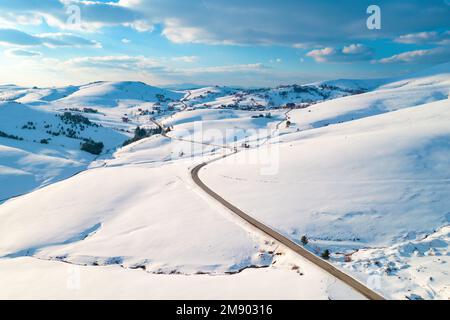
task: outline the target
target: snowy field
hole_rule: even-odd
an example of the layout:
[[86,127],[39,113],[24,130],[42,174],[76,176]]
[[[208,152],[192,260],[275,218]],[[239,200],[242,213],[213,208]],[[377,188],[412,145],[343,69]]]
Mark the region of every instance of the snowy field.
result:
[[[333,251],[332,260],[364,281],[377,275],[381,292],[391,298],[429,298],[447,299],[450,293],[448,273],[448,232],[446,228],[450,223],[449,201],[450,185],[450,105],[448,98],[450,86],[448,64],[441,75],[425,75],[384,86],[374,92],[335,100],[314,106],[311,111],[303,110],[290,113],[293,125],[284,131],[272,148],[277,151],[277,156],[271,159],[279,170],[273,175],[263,174],[262,166],[248,160],[266,157],[257,148],[209,165],[201,172],[201,176],[210,187],[243,210],[299,242],[303,235],[309,236],[309,250],[319,253],[326,249]],[[373,114],[371,109],[381,104],[387,109]],[[326,121],[335,125],[314,125],[319,121]],[[310,118],[301,116],[311,114]]]
[[[246,90],[223,87],[210,87],[193,90],[175,91],[157,88],[138,82],[101,82],[61,88],[25,88],[9,85],[0,87],[0,230],[0,298],[119,298],[156,299],[164,298],[321,299],[361,299],[360,295],[320,269],[275,243],[226,209],[195,186],[190,171],[200,163],[236,151],[235,155],[208,165],[200,172],[201,179],[216,192],[236,206],[297,242],[305,235],[310,239],[307,248],[317,254],[330,249],[332,263],[390,299],[447,299],[450,295],[449,256],[450,194],[450,65],[446,64],[421,73],[398,79],[370,80],[338,80],[308,85]],[[166,135],[156,135],[122,147],[123,142],[132,137],[136,127],[157,128],[153,117],[171,131]],[[87,139],[105,144],[98,156],[79,149]]]
[[[162,142],[149,139],[129,146],[117,153],[114,160],[106,160],[101,167],[84,172],[68,180],[57,183],[6,203],[0,207],[1,230],[0,263],[1,274],[8,274],[8,277],[0,277],[0,298],[153,298],[221,298],[324,299],[362,298],[358,294],[305,260],[292,256],[285,250],[237,219],[233,215],[195,188],[189,177],[189,168],[203,159],[170,159],[161,149]],[[205,147],[204,153],[215,153],[205,157],[215,156],[216,151]],[[154,158],[155,162],[141,163],[142,159]],[[262,276],[262,281],[253,282]]]

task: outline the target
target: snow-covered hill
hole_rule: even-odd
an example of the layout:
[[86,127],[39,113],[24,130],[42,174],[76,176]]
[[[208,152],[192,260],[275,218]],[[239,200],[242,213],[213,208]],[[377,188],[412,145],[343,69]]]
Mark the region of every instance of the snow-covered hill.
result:
[[73,106],[116,107],[122,103],[127,104],[139,104],[144,102],[163,103],[178,101],[183,98],[184,93],[153,87],[141,82],[101,82],[93,83],[88,85],[82,86],[78,90],[67,97],[60,100],[59,103]]
[[[32,297],[74,297],[74,292],[60,288],[62,266],[83,273],[81,297],[119,297],[126,293],[131,297],[144,298],[173,297],[214,297],[206,291],[215,289],[218,297],[226,297],[228,291],[240,287],[238,297],[274,297],[326,299],[330,298],[362,298],[343,284],[336,284],[333,278],[301,259],[292,255],[240,221],[226,210],[195,188],[190,179],[188,167],[220,154],[216,148],[207,146],[194,158],[172,157],[170,153],[175,149],[191,149],[191,144],[156,136],[128,146],[119,151],[113,160],[107,160],[104,167],[84,172],[70,179],[7,202],[0,207],[0,273],[14,275],[15,282],[0,276],[0,283],[4,289],[0,295]],[[40,285],[41,275],[49,272],[55,276],[46,284],[58,290],[33,290]],[[22,278],[26,273],[32,278],[27,285],[31,288],[25,293]],[[268,282],[261,282],[256,286],[252,283],[257,275],[263,276]],[[120,293],[111,291],[122,282]],[[271,290],[257,293],[270,283]],[[224,274],[242,272],[239,276],[231,277]],[[218,275],[214,277],[200,276],[204,273]],[[21,268],[24,262],[29,266],[28,271]],[[299,289],[310,286],[315,289],[306,291]],[[285,283],[296,290],[286,289]],[[174,147],[173,143],[184,145]],[[272,282],[283,281],[277,285]],[[151,289],[160,285],[157,290]]]
[[[450,160],[450,72],[447,64],[406,77],[386,80],[337,80],[308,85],[249,90],[224,87],[211,87],[179,92],[157,88],[134,82],[99,82],[83,86],[45,89],[0,86],[0,123],[0,190],[6,198],[41,187],[46,187],[0,204],[0,273],[8,272],[9,278],[0,277],[0,283],[12,297],[22,296],[27,285],[15,279],[25,277],[34,279],[27,297],[43,297],[35,287],[41,285],[41,275],[50,272],[58,276],[50,280],[54,289],[44,297],[76,297],[72,292],[61,292],[59,282],[64,280],[62,266],[77,267],[87,279],[81,292],[86,297],[120,297],[110,292],[119,285],[135,297],[174,297],[172,290],[177,291],[177,297],[206,297],[206,288],[217,286],[218,297],[227,297],[224,282],[232,291],[241,285],[242,298],[255,297],[265,282],[254,284],[256,275],[278,282],[263,297],[277,297],[280,291],[289,297],[328,298],[361,298],[344,285],[302,259],[290,254],[207,196],[192,183],[190,171],[194,166],[231,150],[220,146],[236,147],[239,153],[205,167],[199,175],[211,188],[235,205],[298,242],[304,234],[310,239],[307,248],[316,253],[331,250],[331,261],[390,298],[448,298],[449,227]],[[166,136],[156,135],[119,148],[137,126],[147,127],[156,126],[149,117],[154,117],[172,131]],[[80,150],[80,144],[89,139],[105,143],[100,158]],[[187,275],[205,273],[219,276],[176,277],[177,272]],[[157,292],[148,288],[164,284],[166,290]],[[224,274],[244,271],[231,279]],[[88,168],[68,180],[53,183]],[[173,274],[163,280],[157,273]],[[24,263],[34,268],[24,270]],[[299,288],[297,293],[287,288]]]
[[113,151],[132,135],[136,126],[155,127],[150,120],[150,116],[167,112],[172,104],[179,104],[185,93],[156,88],[139,82],[98,82],[87,85],[56,88],[28,88],[6,85],[0,87],[0,115],[0,180],[2,184],[0,191],[0,202],[10,197],[19,195],[68,177],[88,167],[97,156],[80,150],[82,144],[89,140],[103,144],[102,155]]
[[81,150],[81,145],[88,140],[103,143],[103,153],[105,153],[121,144],[128,138],[128,134],[101,125],[79,113],[65,112],[57,112],[50,109],[13,102],[0,102],[0,179],[1,183],[0,194],[0,201],[30,191],[34,189],[68,177],[82,170],[86,169],[96,156]]
[[[281,130],[282,136],[273,141],[271,159],[257,148],[210,165],[202,172],[202,177],[211,188],[242,209],[299,242],[304,234],[310,238],[309,248],[318,254],[329,248],[333,253],[332,260],[364,281],[376,281],[380,286],[378,290],[392,298],[434,298],[445,299],[449,297],[448,257],[450,245],[446,231],[450,222],[449,208],[450,178],[450,77],[447,64],[433,70],[386,84],[374,91],[356,96],[343,98],[318,104],[308,110],[296,110],[290,113],[292,126]],[[265,169],[268,165],[279,169],[269,176]],[[260,159],[251,163],[244,159]]]
[[290,113],[291,121],[293,124],[292,129],[297,129],[302,130],[337,124],[358,119],[437,101],[448,99],[450,92],[450,62],[423,72],[399,79],[392,79],[392,82],[383,85],[372,91],[360,95],[340,98],[325,102],[308,109],[299,110],[295,110]]
[[246,89],[235,89],[227,87],[208,87],[190,91],[187,101],[191,108],[222,108],[246,110],[262,110],[273,109],[287,106],[290,107],[303,108],[319,102],[345,96],[363,93],[376,88],[383,81],[377,81],[340,80],[335,82],[325,82],[308,85],[291,85],[274,88]]
[[[69,176],[88,167],[94,157],[79,150],[83,140],[88,139],[104,144],[103,152],[112,151],[130,137],[136,126],[153,127],[150,117],[163,117],[185,108],[181,100],[185,98],[191,109],[203,109],[206,102],[210,103],[208,109],[233,104],[239,100],[237,109],[249,109],[249,106],[262,105],[268,108],[284,105],[295,96],[288,94],[279,94],[279,90],[298,90],[298,86],[281,89],[263,89],[249,92],[226,87],[209,87],[183,92],[154,87],[141,82],[97,82],[79,86],[70,86],[58,88],[28,88],[11,85],[0,85],[0,126],[3,155],[0,165],[3,169],[0,175],[0,179],[11,184],[10,188],[0,188],[0,201]],[[242,118],[233,127],[242,131],[254,127],[265,127],[268,122],[280,121],[281,114],[275,111],[272,119],[252,119],[252,114],[236,111],[215,111],[201,110],[181,116],[184,120],[176,120],[171,118],[165,121],[167,125],[177,125],[179,130],[184,126],[184,133],[179,136],[189,138],[196,117],[203,122],[205,129],[213,129],[217,123],[213,119]],[[341,95],[326,87],[321,89],[316,85],[313,94],[322,93],[314,98],[321,99],[325,96]],[[22,165],[25,157],[45,159],[43,167],[30,160],[27,165]],[[271,103],[260,95],[267,94],[267,90],[271,92]],[[70,119],[61,119],[65,112],[71,113]],[[206,122],[208,112],[213,112],[210,123]],[[222,123],[221,128],[226,130],[232,123]],[[246,135],[239,134],[238,140],[242,140]],[[309,93],[302,93],[301,96],[306,99]],[[75,119],[86,123],[72,123]],[[226,139],[233,139],[231,133]],[[197,112],[204,113],[198,117]],[[229,112],[237,114],[232,116]]]

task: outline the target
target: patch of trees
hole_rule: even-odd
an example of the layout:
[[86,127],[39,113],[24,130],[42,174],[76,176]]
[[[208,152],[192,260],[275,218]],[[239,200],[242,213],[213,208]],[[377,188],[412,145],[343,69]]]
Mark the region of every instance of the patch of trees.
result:
[[99,113],[98,110],[91,108],[86,107],[82,109],[76,108],[68,108],[64,110],[66,110],[74,112],[81,112],[86,113],[95,114]]
[[21,137],[17,136],[5,133],[6,132],[0,131],[0,137],[16,140],[20,141],[25,140]]
[[268,119],[272,118],[272,117],[271,113],[268,113],[264,114],[254,115],[251,117],[255,119],[258,118],[268,118]]
[[95,155],[99,155],[102,153],[104,146],[105,145],[101,142],[97,142],[91,139],[87,139],[82,143],[81,144],[81,150]]
[[138,127],[135,129],[134,136],[134,137],[124,142],[123,145],[124,146],[128,145],[135,142],[151,136],[157,134],[161,134],[162,132],[162,128],[155,128],[147,129]]
[[165,96],[162,94],[156,94],[155,96],[158,100],[160,102],[165,102],[167,101]]
[[293,91],[296,93],[309,93],[312,91],[310,90],[314,90],[314,88],[308,86],[304,86],[294,85],[293,87]]
[[88,118],[83,116],[84,115],[77,114],[73,114],[70,112],[65,112],[61,115],[59,115],[60,118],[64,124],[69,125],[76,126],[81,125],[88,126],[99,127],[99,125],[90,121]]
[[35,130],[36,130],[36,127],[34,123],[35,122],[29,121],[24,125],[23,124],[22,129]]

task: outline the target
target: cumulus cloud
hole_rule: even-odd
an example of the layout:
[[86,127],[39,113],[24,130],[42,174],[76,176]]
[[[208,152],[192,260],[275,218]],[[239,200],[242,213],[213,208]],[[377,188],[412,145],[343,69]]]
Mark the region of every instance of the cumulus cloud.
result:
[[[120,5],[114,2],[91,1],[71,0],[41,0],[37,1],[23,0],[0,0],[0,15],[6,15],[2,13],[18,16],[23,15],[35,15],[46,21],[49,25],[63,30],[72,29],[91,31],[107,26],[122,25],[126,25],[135,28],[140,31],[152,29],[147,23],[147,18],[143,16],[140,12],[126,6]],[[80,24],[68,23],[72,13],[71,6],[76,6],[80,14]]]
[[[163,33],[169,40],[179,43],[238,44],[275,44],[294,45],[335,44],[349,39],[370,38],[375,34],[366,28],[366,16],[367,2],[358,0],[350,0],[340,3],[338,7],[342,14],[336,12],[337,6],[335,1],[286,0],[281,3],[267,0],[210,0],[206,1],[198,0],[187,1],[171,0],[142,0],[133,2],[125,1],[118,2],[141,11],[152,20],[163,24]],[[402,0],[396,1],[382,0],[377,3],[383,10],[383,29],[376,33],[380,36],[391,37],[408,32],[448,26],[449,7],[440,0],[421,1],[417,0]],[[414,11],[414,20],[409,16]]]
[[165,25],[164,29],[162,33],[166,38],[175,43],[194,43],[225,44],[230,42],[229,40],[225,40],[221,41],[217,40],[214,36],[207,31],[199,27],[191,27],[185,26],[179,21],[175,19],[169,19],[165,21]]
[[445,45],[450,44],[450,31],[441,32],[433,31],[428,32],[422,32],[402,35],[396,38],[395,42],[399,43],[408,44],[434,44]]
[[0,29],[0,44],[6,45],[27,46],[39,46],[44,45],[50,47],[97,47],[97,48],[101,47],[101,44],[95,41],[86,39],[82,37],[68,33],[50,33],[35,35],[31,35],[22,31],[14,29]]
[[381,59],[377,62],[384,64],[401,63],[420,64],[441,63],[450,61],[450,47],[438,47],[438,48],[419,50],[410,51],[394,55],[393,56]]
[[313,58],[317,62],[321,63],[328,62],[343,62],[350,63],[348,62],[367,61],[373,59],[374,53],[373,49],[370,48],[361,44],[352,44],[342,48],[338,48],[328,47],[320,49],[316,49],[311,51],[306,54],[307,56]]

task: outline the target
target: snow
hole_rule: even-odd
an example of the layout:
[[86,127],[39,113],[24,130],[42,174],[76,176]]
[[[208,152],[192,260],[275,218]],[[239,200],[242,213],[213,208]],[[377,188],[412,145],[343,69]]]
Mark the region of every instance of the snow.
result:
[[[450,180],[450,151],[449,145],[450,129],[447,124],[450,117],[449,100],[346,123],[340,126],[311,130],[281,137],[280,144],[271,147],[279,149],[279,171],[275,176],[262,176],[260,166],[245,162],[244,158],[250,156],[243,152],[232,158],[211,165],[204,170],[206,180],[213,188],[230,197],[232,202],[247,204],[244,209],[257,212],[251,205],[258,203],[258,217],[286,232],[296,234],[348,242],[357,248],[368,245],[377,246],[390,244],[395,238],[414,230],[418,233],[432,230],[444,222],[444,217],[449,204],[445,200]],[[283,208],[283,213],[274,214],[281,203]],[[252,150],[247,153],[255,153],[257,158],[258,150]],[[249,190],[259,190],[255,194]]]
[[367,91],[374,88],[383,81],[343,80],[336,82],[326,82],[300,86],[298,85],[282,86],[275,88],[245,89],[236,89],[225,87],[210,87],[187,91],[189,94],[186,99],[187,103],[191,109],[216,108],[222,108],[248,110],[258,110],[278,108],[290,104],[294,104],[300,106],[306,106],[328,100],[351,95]]
[[[61,134],[55,135],[48,132],[59,132],[61,128],[70,128],[75,129],[80,137],[87,138],[103,142],[105,152],[123,143],[128,137],[124,132],[120,132],[107,127],[86,126],[82,131],[80,126],[76,127],[64,124],[58,116],[63,114],[48,107],[27,105],[15,102],[0,102],[0,131],[10,135],[19,137],[24,140],[16,140],[8,138],[0,137],[0,166],[4,168],[0,173],[0,179],[3,183],[0,189],[0,202],[10,197],[19,195],[71,176],[76,173],[86,169],[96,157],[80,150],[80,144],[82,140],[69,137]],[[47,144],[40,143],[43,139],[47,140]]]
[[[390,299],[447,299],[450,294],[448,275],[450,164],[450,63],[422,72],[395,79],[371,80],[336,80],[302,86],[254,89],[211,87],[182,91],[162,89],[138,82],[102,82],[58,88],[26,88],[9,85],[0,86],[0,131],[10,136],[0,139],[0,274],[1,298],[114,298],[188,298],[357,299],[362,297],[320,269],[275,243],[220,205],[193,184],[189,171],[196,165],[237,149],[238,153],[202,168],[199,176],[207,185],[236,206],[297,242],[304,234],[309,237],[308,249],[317,254],[328,248],[332,251],[331,262]],[[167,136],[156,135],[121,148],[122,143],[131,136],[136,126],[155,127],[152,116],[171,129]],[[82,115],[92,123],[84,128],[76,127],[78,137],[49,134],[61,127],[70,128],[60,117],[64,112]],[[82,137],[105,143],[104,153],[98,157],[79,150]],[[81,287],[72,289],[73,274],[80,278]],[[289,104],[297,104],[294,110],[277,108]],[[84,112],[87,106],[96,112]],[[48,138],[48,144],[39,143]]]
[[118,105],[118,101],[124,101],[128,103],[139,102],[159,102],[158,95],[162,95],[165,99],[180,100],[185,95],[182,93],[150,86],[141,82],[133,82],[99,82],[80,87],[80,89],[67,97],[59,101],[63,104],[90,106],[114,107]]
[[355,96],[349,96],[324,102],[313,106],[307,109],[293,110],[290,114],[291,120],[297,129],[302,130],[337,124],[362,118],[433,102],[448,99],[450,92],[450,63],[435,68],[431,71],[422,72],[409,78],[398,79],[382,86],[373,91]]
[[283,111],[270,112],[270,117],[266,117],[267,113],[263,112],[247,111],[224,109],[202,109],[185,112],[175,114],[174,116],[165,118],[163,122],[166,126],[174,127],[172,132],[168,135],[187,140],[200,141],[217,145],[222,145],[235,146],[245,141],[250,142],[262,143],[270,134],[275,128],[277,124],[285,118]]
[[[5,203],[0,208],[0,219],[4,222],[0,227],[0,270],[9,277],[0,277],[2,287],[1,298],[48,298],[168,298],[260,298],[361,299],[360,295],[301,258],[293,256],[226,210],[195,187],[189,177],[189,168],[206,159],[200,156],[193,159],[172,158],[167,154],[172,148],[160,148],[169,138],[153,137],[128,146],[116,153],[114,160],[103,160],[103,165]],[[71,268],[78,268],[82,284],[79,291],[68,289],[67,283]],[[150,159],[156,155],[153,162],[139,163],[143,159]],[[224,276],[229,273],[240,273],[234,276]],[[51,290],[39,290],[49,285]],[[32,289],[24,292],[26,285]],[[264,280],[254,284],[262,276]],[[211,147],[204,146],[209,153]],[[217,275],[212,277],[198,274]]]
[[114,266],[99,267],[95,266],[80,267],[61,263],[30,258],[19,258],[0,261],[0,273],[10,275],[6,277],[0,277],[0,285],[4,290],[0,290],[0,299],[153,299],[181,299],[185,300],[212,299],[233,299],[247,300],[264,299],[305,299],[312,300],[361,298],[321,272],[314,267],[307,264],[303,266],[303,276],[290,270],[274,267],[267,269],[249,269],[235,275],[212,276],[206,275],[187,276],[183,275],[162,275],[148,274],[141,270],[132,270]]
[[[382,287],[378,289],[387,297],[401,299],[420,296],[427,299],[448,299],[448,272],[444,271],[447,260],[448,236],[440,236],[439,241],[421,245],[416,254],[404,256],[404,248],[411,250],[410,240],[420,243],[448,224],[450,183],[450,102],[448,98],[450,84],[446,64],[439,69],[443,74],[419,76],[365,94],[328,101],[311,107],[311,113],[306,110],[294,110],[289,114],[294,124],[290,129],[281,129],[281,136],[273,140],[269,155],[260,149],[248,150],[207,166],[200,175],[207,185],[243,210],[298,242],[304,234],[310,238],[310,250],[319,253],[326,249],[331,249],[334,262],[349,270],[364,282],[375,275],[381,277]],[[393,260],[401,278],[386,271]],[[386,107],[382,112],[370,112],[375,101]],[[427,277],[433,275],[434,280],[427,283],[429,290],[421,287]],[[355,252],[350,263],[344,263],[344,255]],[[433,255],[437,249],[440,258],[422,258],[421,255]],[[269,166],[278,170],[269,174],[265,169]],[[334,125],[325,126],[328,122]]]

